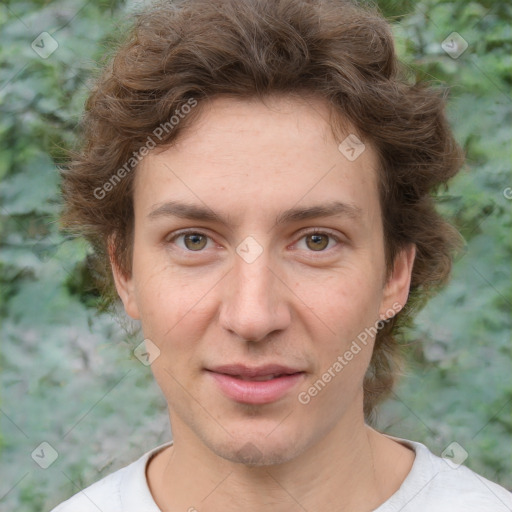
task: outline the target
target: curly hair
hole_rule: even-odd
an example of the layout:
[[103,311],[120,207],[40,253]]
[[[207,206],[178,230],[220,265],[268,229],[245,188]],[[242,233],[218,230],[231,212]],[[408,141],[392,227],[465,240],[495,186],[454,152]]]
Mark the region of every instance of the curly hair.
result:
[[[62,219],[63,227],[87,238],[95,249],[96,260],[101,264],[104,294],[112,299],[115,293],[106,244],[114,240],[113,257],[122,272],[130,275],[134,224],[133,216],[132,185],[138,162],[152,146],[168,147],[201,115],[201,103],[222,95],[240,98],[264,98],[270,94],[311,95],[329,103],[332,133],[340,135],[347,120],[363,141],[369,141],[377,152],[379,163],[379,196],[384,227],[386,267],[390,273],[396,254],[409,243],[417,246],[407,306],[382,327],[376,337],[374,351],[364,382],[364,408],[367,419],[371,418],[375,405],[391,392],[398,373],[401,351],[396,335],[429,296],[447,281],[459,235],[435,210],[434,193],[461,168],[464,158],[445,117],[445,91],[410,79],[396,58],[390,25],[377,9],[342,0],[176,0],[157,3],[136,16],[131,31],[105,66],[95,84],[86,105],[81,148],[72,155],[69,165],[62,172],[62,186],[65,203]],[[179,122],[171,126],[172,117],[180,116]]]

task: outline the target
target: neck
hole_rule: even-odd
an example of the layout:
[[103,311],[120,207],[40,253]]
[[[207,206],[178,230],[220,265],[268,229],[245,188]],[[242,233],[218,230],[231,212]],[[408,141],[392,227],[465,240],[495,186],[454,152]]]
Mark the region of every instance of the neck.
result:
[[360,512],[374,510],[396,491],[411,468],[414,456],[411,451],[365,425],[363,421],[347,421],[342,425],[338,425],[294,459],[284,463],[265,466],[248,466],[230,461],[218,456],[208,448],[182,423],[177,430],[173,424],[174,443],[149,465],[147,474],[149,485],[158,506],[163,510],[185,510],[207,512],[221,510],[228,512],[243,510],[253,512],[270,509],[276,512],[295,510],[319,511],[327,509]]

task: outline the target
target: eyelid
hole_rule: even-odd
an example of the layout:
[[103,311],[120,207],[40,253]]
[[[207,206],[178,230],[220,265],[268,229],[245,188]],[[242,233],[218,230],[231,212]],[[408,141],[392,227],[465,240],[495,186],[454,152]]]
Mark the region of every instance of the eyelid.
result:
[[330,249],[326,250],[318,251],[306,251],[312,255],[318,254],[319,256],[327,254],[336,249],[336,247],[345,244],[341,235],[327,228],[305,228],[305,229],[296,234],[297,241],[293,245],[297,244],[301,240],[306,236],[317,235],[315,234],[326,235],[337,242],[337,246]]
[[[185,236],[189,234],[196,234],[204,236],[211,241],[217,243],[213,240],[215,239],[202,229],[184,228],[184,229],[173,232],[164,238],[164,244],[174,243],[177,238],[181,236]],[[192,253],[200,253],[205,251],[203,250],[199,251],[185,251]]]
[[[293,237],[298,239],[292,244],[294,245],[306,236],[310,235],[321,234],[326,235],[335,240],[338,246],[339,245],[344,243],[340,235],[327,228],[305,228],[300,231]],[[204,236],[213,242],[216,243],[213,237],[202,229],[184,228],[184,229],[176,231],[167,236],[164,241],[166,243],[174,242],[178,237],[190,234],[196,234]],[[313,254],[317,253],[320,254],[324,254],[329,252],[335,248],[328,249],[330,250],[316,251],[307,251]],[[195,253],[199,254],[205,251],[204,249],[199,251],[184,251],[188,253]]]
[[300,236],[300,238],[301,238],[307,235],[322,234],[328,235],[329,236],[335,239],[336,241],[341,242],[341,235],[334,231],[327,228],[304,228],[304,230],[299,231],[296,236]]

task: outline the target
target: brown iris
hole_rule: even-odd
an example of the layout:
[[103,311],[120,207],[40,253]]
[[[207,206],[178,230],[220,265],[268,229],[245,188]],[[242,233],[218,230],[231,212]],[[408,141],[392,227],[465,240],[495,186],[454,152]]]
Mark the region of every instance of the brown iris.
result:
[[[316,234],[307,235],[306,239],[306,243],[309,248],[315,251],[322,250],[326,248],[329,242],[329,237],[325,234],[318,234],[314,233]],[[312,243],[308,242],[311,241]]]
[[184,243],[187,248],[192,251],[202,250],[205,246],[207,241],[207,236],[197,233],[192,233],[184,235]]

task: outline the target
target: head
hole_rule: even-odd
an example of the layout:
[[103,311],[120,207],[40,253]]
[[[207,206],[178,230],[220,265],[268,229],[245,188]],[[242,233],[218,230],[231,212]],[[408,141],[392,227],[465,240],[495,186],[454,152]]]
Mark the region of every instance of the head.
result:
[[[103,292],[112,297],[116,289],[129,315],[141,321],[144,333],[161,351],[151,368],[168,401],[172,417],[228,458],[241,439],[259,442],[282,417],[283,403],[292,415],[273,437],[273,453],[300,450],[349,414],[364,413],[368,420],[377,404],[391,392],[398,371],[399,330],[430,294],[446,282],[458,236],[435,210],[432,194],[458,171],[463,160],[445,119],[443,92],[409,80],[397,63],[389,25],[375,10],[340,0],[186,1],[159,3],[139,16],[134,28],[103,71],[87,103],[82,147],[63,174],[64,225],[89,238],[104,269]],[[273,361],[284,362],[306,372],[296,390],[307,393],[264,405],[238,404],[221,395],[205,372],[209,367],[241,361],[258,365]],[[354,355],[339,371],[334,363],[348,351]],[[329,215],[324,210],[337,203],[337,216]],[[185,204],[196,208],[184,219]],[[197,401],[212,407],[207,415]],[[247,416],[253,420],[247,437]]]

